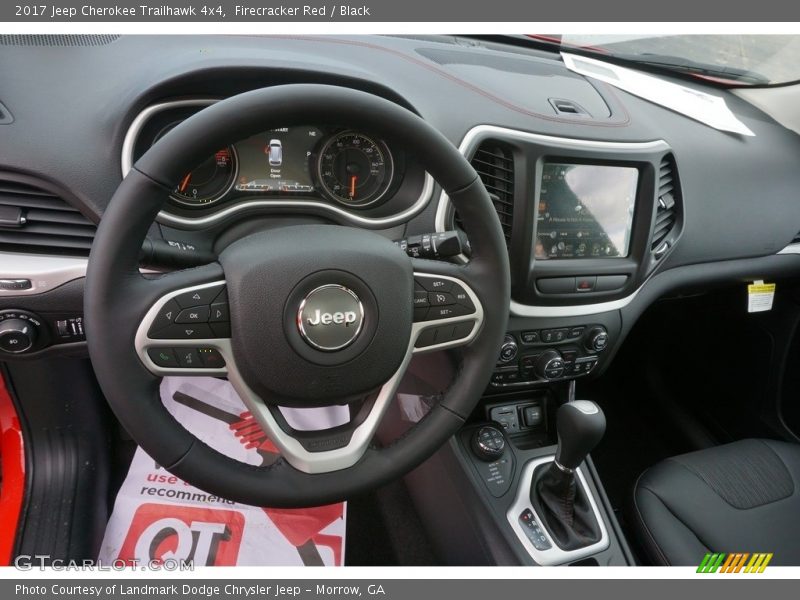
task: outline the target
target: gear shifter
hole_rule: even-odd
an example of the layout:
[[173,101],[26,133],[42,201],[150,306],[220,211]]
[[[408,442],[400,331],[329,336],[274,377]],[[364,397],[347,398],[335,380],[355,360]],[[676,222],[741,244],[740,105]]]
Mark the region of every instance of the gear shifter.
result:
[[580,400],[562,404],[557,413],[558,445],[554,462],[537,467],[533,475],[530,496],[533,505],[554,541],[564,550],[572,550],[584,547],[599,541],[601,535],[599,526],[590,505],[586,490],[578,484],[575,470],[602,438],[606,423],[602,410],[593,402]]

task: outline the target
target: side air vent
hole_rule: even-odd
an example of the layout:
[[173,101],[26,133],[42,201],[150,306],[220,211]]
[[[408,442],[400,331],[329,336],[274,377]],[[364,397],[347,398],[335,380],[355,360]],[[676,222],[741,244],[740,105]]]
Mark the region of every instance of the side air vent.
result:
[[39,185],[0,174],[0,251],[84,256],[88,255],[96,229],[95,225],[76,209],[59,196]]
[[[486,141],[481,144],[473,156],[471,163],[479,175],[491,198],[498,216],[508,245],[511,239],[513,220],[514,192],[514,159],[511,150],[503,144],[492,141]],[[464,228],[457,214],[455,219],[457,226]]]
[[656,203],[655,220],[651,242],[651,250],[656,258],[660,258],[669,250],[671,243],[668,238],[677,224],[680,214],[681,200],[674,158],[671,154],[663,156],[659,169],[659,189]]

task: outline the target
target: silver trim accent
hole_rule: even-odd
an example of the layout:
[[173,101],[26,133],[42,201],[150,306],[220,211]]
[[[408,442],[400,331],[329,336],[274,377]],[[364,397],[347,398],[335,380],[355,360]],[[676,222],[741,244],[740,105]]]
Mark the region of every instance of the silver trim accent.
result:
[[[227,282],[220,281],[183,288],[164,295],[148,310],[137,331],[134,342],[137,353],[148,370],[158,376],[181,375],[226,375],[247,407],[255,417],[284,457],[295,468],[309,474],[329,472],[348,468],[360,460],[372,439],[385,412],[392,400],[414,354],[420,354],[468,344],[475,338],[483,322],[484,310],[474,291],[462,280],[448,276],[414,272],[414,278],[441,278],[458,283],[468,294],[476,309],[474,313],[445,319],[413,323],[408,348],[399,368],[380,390],[372,410],[363,423],[355,429],[348,445],[339,449],[321,452],[309,452],[294,438],[282,430],[268,408],[245,382],[236,366],[230,339],[179,340],[161,339],[151,339],[147,335],[150,326],[163,306],[174,297],[188,291],[216,286]],[[147,354],[147,349],[157,347],[208,347],[217,349],[223,356],[227,367],[219,369],[198,368],[194,369],[158,367]],[[421,333],[432,327],[463,322],[474,322],[473,329],[467,337],[422,348],[415,348],[415,344]]]
[[779,255],[786,254],[800,254],[800,243],[793,243],[788,245],[776,253]]
[[0,252],[0,279],[27,279],[31,281],[31,288],[23,290],[0,290],[0,297],[15,297],[39,294],[58,287],[73,280],[85,277],[88,262],[87,258]]
[[[300,304],[297,313],[296,323],[301,337],[313,347],[323,351],[336,351],[345,348],[354,342],[360,333],[364,324],[365,316],[363,305],[358,296],[353,291],[346,287],[336,284],[327,284],[318,287],[309,292]],[[357,302],[359,313],[359,322],[357,327],[350,340],[338,346],[332,347],[321,346],[311,339],[305,327],[303,313],[308,299],[315,293],[327,288],[337,288],[349,294]]]
[[568,403],[568,406],[571,406],[575,408],[585,415],[590,415],[597,414],[599,411],[597,404],[591,401],[585,400],[575,400]]
[[[509,139],[535,142],[563,149],[639,150],[669,150],[670,146],[663,140],[655,140],[643,142],[619,142],[558,137],[489,125],[478,125],[467,132],[459,147],[459,151],[468,159],[474,152],[482,141],[488,138]],[[641,289],[641,287],[628,296],[617,300],[595,304],[562,306],[539,306],[522,304],[512,300],[510,304],[511,315],[523,317],[560,317],[583,316],[621,309],[631,303]],[[449,211],[450,200],[446,193],[442,190],[437,208],[435,219],[435,230],[440,233],[448,230],[447,216]]]
[[[406,222],[424,210],[433,197],[434,179],[426,172],[423,187],[419,197],[412,206],[402,212],[388,217],[372,218],[357,215],[336,206],[314,201],[284,200],[277,199],[265,200],[255,200],[242,202],[204,217],[182,217],[163,211],[159,212],[155,220],[160,223],[190,229],[199,229],[223,220],[233,214],[243,211],[262,208],[311,208],[332,214],[337,217],[354,225],[377,229],[386,228]],[[153,115],[168,109],[197,106],[208,106],[219,101],[218,97],[197,99],[168,101],[150,105],[135,117],[124,138],[121,157],[121,170],[123,179],[133,167],[133,152],[136,141],[143,126]]]
[[[545,566],[558,565],[588,557],[606,549],[609,545],[609,536],[594,497],[589,488],[581,467],[575,470],[578,479],[578,483],[583,489],[588,499],[593,513],[598,522],[601,534],[600,540],[593,544],[576,550],[566,551],[559,547],[551,536],[544,523],[540,518],[530,500],[530,490],[534,471],[540,465],[554,461],[554,456],[550,455],[530,460],[525,466],[522,473],[515,501],[506,514],[509,524],[524,548],[537,564]],[[546,550],[537,550],[528,538],[518,520],[520,514],[526,509],[530,510],[552,547]]]

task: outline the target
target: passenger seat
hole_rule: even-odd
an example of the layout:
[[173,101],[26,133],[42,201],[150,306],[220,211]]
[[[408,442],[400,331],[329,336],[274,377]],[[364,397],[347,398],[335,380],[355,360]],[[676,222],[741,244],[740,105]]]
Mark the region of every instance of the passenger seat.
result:
[[666,459],[643,473],[636,482],[630,519],[641,545],[652,563],[658,565],[699,565],[706,553],[774,553],[770,565],[800,565],[800,445],[770,440],[748,439]]

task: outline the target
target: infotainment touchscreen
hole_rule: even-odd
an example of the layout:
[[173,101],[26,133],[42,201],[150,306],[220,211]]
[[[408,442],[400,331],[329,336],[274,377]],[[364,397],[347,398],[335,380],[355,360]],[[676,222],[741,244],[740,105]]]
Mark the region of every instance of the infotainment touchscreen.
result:
[[536,259],[585,258],[608,258],[625,257],[628,253],[638,179],[638,169],[631,167],[557,163],[544,163],[538,204],[535,255]]

